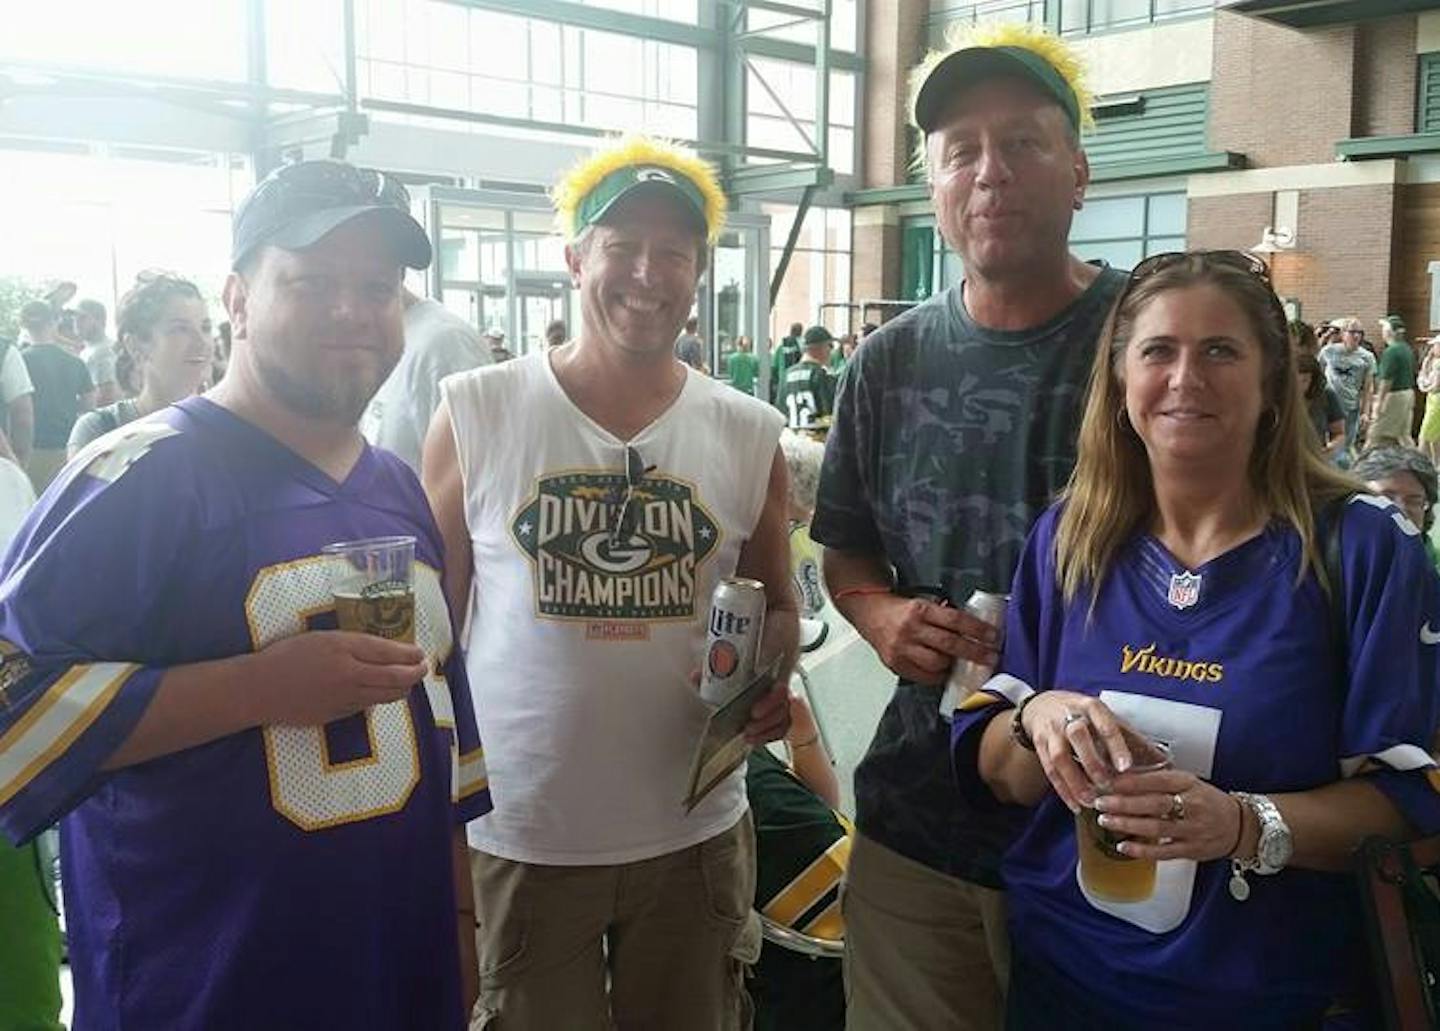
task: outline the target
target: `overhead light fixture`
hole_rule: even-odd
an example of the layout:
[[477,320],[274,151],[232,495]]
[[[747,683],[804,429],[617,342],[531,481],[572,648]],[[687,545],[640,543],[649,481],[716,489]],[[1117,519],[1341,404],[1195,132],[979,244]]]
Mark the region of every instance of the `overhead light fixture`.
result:
[[1281,251],[1295,249],[1295,232],[1285,227],[1274,227],[1268,226],[1263,229],[1260,242],[1249,249],[1251,253],[1262,254],[1273,254]]

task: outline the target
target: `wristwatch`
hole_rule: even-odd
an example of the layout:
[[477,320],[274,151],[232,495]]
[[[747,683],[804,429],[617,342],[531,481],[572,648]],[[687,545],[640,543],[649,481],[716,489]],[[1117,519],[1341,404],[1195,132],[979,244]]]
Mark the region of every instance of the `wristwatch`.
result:
[[1260,835],[1257,843],[1256,854],[1253,858],[1231,860],[1232,873],[1229,885],[1230,892],[1237,901],[1245,901],[1251,891],[1245,874],[1252,872],[1265,876],[1274,875],[1285,868],[1293,854],[1293,842],[1290,830],[1279,810],[1266,795],[1235,791],[1233,795],[1253,811],[1260,825]]

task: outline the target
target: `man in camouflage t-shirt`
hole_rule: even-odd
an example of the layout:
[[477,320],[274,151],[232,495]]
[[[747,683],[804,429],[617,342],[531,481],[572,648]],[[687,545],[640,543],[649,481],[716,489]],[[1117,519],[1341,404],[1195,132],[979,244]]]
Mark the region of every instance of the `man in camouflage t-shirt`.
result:
[[1023,539],[1072,470],[1087,378],[1104,319],[1125,277],[1084,263],[1068,253],[1067,238],[1073,211],[1081,206],[1090,173],[1078,140],[1086,95],[1033,48],[1041,30],[1013,27],[954,51],[933,67],[916,97],[915,120],[923,135],[938,227],[965,267],[965,281],[883,326],[856,353],[841,384],[811,534],[826,547],[825,572],[831,598],[900,680],[856,777],[858,828],[844,898],[850,1029],[996,1028],[1009,968],[998,860],[1029,811],[1014,807],[973,808],[958,794],[951,773],[948,723],[939,710],[942,686],[955,660],[996,661],[990,628],[959,611],[972,589],[1008,592]]

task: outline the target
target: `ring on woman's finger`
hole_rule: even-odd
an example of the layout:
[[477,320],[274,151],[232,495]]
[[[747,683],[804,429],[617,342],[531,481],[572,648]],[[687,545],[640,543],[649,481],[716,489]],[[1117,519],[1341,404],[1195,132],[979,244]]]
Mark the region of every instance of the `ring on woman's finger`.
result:
[[1162,818],[1166,820],[1179,821],[1186,819],[1186,804],[1182,794],[1176,793],[1171,796],[1171,806]]
[[1074,723],[1086,720],[1086,716],[1082,713],[1067,710],[1063,722],[1063,726],[1067,728]]

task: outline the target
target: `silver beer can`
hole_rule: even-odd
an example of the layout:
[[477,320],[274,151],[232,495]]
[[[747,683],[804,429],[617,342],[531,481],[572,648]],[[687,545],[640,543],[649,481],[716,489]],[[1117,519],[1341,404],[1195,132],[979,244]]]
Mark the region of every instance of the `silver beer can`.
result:
[[[961,658],[957,659],[949,675],[940,701],[939,712],[946,720],[950,720],[963,701],[985,684],[994,674],[994,665],[984,664]],[[997,629],[1001,635],[996,646],[997,652],[1003,643],[1005,618],[1010,596],[975,589],[963,607],[967,613]]]
[[702,699],[714,706],[721,706],[746,686],[755,675],[767,605],[764,584],[757,580],[728,576],[720,581],[713,596],[709,617],[706,649],[700,692]]

